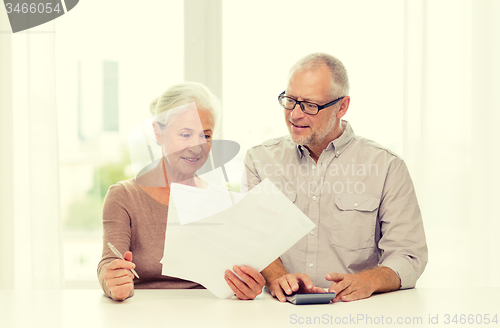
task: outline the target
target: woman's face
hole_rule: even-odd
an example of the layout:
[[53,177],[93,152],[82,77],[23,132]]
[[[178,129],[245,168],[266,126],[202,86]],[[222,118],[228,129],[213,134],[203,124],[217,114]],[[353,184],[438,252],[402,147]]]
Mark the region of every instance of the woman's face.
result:
[[169,174],[176,175],[173,177],[166,177],[170,180],[187,179],[193,176],[206,162],[210,149],[212,136],[214,128],[214,121],[212,116],[208,110],[192,108],[184,112],[173,117],[173,121],[164,129],[157,134],[157,138],[162,147],[163,153],[171,169]]

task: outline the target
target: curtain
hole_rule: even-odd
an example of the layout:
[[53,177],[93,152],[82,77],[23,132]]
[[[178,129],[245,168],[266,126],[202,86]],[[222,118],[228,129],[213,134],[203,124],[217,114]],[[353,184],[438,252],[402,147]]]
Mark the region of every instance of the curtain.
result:
[[451,287],[463,285],[485,286],[500,286],[500,257],[497,252],[500,248],[500,244],[496,235],[500,230],[499,215],[494,212],[494,205],[499,198],[500,177],[497,169],[500,163],[496,141],[500,140],[500,117],[499,112],[500,68],[498,61],[500,54],[500,2],[496,1],[405,1],[405,87],[403,153],[412,173],[422,209],[429,247],[429,264],[417,286],[442,287]]
[[[0,272],[0,288],[13,289],[57,289],[63,287],[63,277],[60,216],[59,211],[58,145],[55,97],[55,77],[54,22],[49,22],[39,27],[15,34],[7,33],[0,34],[1,69],[0,80],[1,91],[0,104],[2,116],[1,123],[1,202],[0,229],[2,262]],[[2,31],[10,31],[7,16],[3,10],[0,16]]]
[[500,231],[500,214],[495,211],[496,204],[500,198],[500,158],[498,141],[500,141],[500,38],[500,1],[474,1],[472,8],[472,42],[471,111],[470,117],[471,125],[471,164],[470,179],[472,183],[470,191],[471,197],[470,222],[473,241],[472,248],[472,267],[475,273],[473,279],[485,286],[500,286],[500,239],[498,235]]
[[[13,188],[13,163],[12,159],[13,153],[13,124],[12,101],[12,78],[11,33],[0,33],[0,141],[0,257],[2,260],[0,267],[0,289],[12,286],[14,281],[14,271],[12,267],[14,262],[13,241],[14,226],[13,215],[14,211],[12,194]],[[0,31],[8,31],[10,27],[8,24],[7,16],[4,11],[0,11]]]

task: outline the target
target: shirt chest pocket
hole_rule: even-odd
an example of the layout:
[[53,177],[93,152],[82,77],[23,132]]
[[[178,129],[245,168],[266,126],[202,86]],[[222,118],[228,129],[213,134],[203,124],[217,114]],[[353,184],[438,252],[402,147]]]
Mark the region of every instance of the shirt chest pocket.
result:
[[356,250],[375,247],[375,230],[380,199],[376,196],[371,195],[349,194],[337,194],[335,197],[335,204],[333,208],[331,227],[330,241],[331,245],[351,250]]

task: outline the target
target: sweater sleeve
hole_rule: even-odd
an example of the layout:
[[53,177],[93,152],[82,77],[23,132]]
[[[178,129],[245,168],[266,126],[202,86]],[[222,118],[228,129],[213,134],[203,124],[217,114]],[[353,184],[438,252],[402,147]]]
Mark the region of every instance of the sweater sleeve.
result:
[[[109,297],[111,297],[110,291],[105,282],[104,278],[104,274],[108,265],[117,258],[110,249],[106,243],[111,242],[119,251],[122,254],[130,250],[131,238],[131,218],[126,205],[129,201],[130,196],[127,192],[123,185],[119,183],[111,186],[108,191],[104,201],[102,214],[103,226],[103,245],[102,256],[97,268],[97,273],[99,282],[105,294]],[[130,295],[133,296],[133,289]]]

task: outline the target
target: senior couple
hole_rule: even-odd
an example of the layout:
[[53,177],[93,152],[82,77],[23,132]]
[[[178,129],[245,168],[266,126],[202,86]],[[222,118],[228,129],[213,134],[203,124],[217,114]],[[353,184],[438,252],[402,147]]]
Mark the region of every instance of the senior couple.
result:
[[[245,157],[246,179],[241,188],[248,190],[267,177],[315,223],[315,228],[261,272],[245,265],[229,268],[225,273],[226,282],[240,300],[254,299],[265,288],[282,303],[291,293],[336,292],[335,301],[350,301],[366,298],[376,293],[414,287],[427,262],[427,248],[421,216],[412,182],[404,161],[391,151],[368,139],[355,135],[349,123],[342,119],[350,105],[348,76],[344,65],[335,57],[322,53],[314,53],[301,59],[291,68],[286,89],[278,97],[290,135],[267,141],[249,150]],[[162,152],[161,158],[150,170],[136,178],[120,182],[110,187],[103,208],[104,237],[102,258],[98,266],[98,277],[105,294],[115,300],[123,300],[133,295],[135,288],[204,288],[197,283],[163,275],[160,261],[163,254],[171,182],[206,188],[208,183],[195,174],[208,159],[220,101],[205,87],[196,83],[183,83],[170,88],[151,104],[154,134]],[[118,259],[107,246],[108,241],[124,254],[125,260]],[[290,165],[309,168],[305,172],[277,169]],[[130,270],[135,268],[141,279],[136,278]]]

